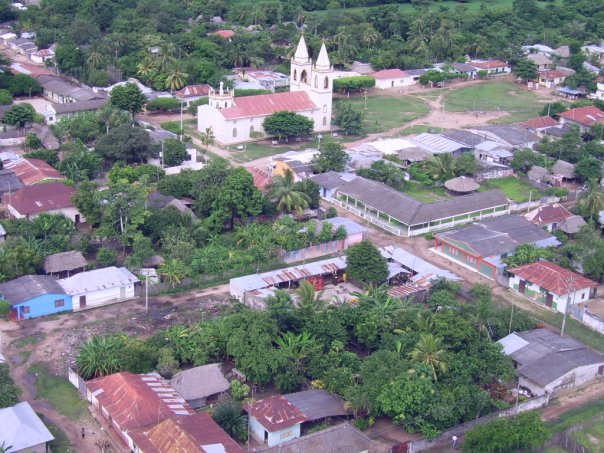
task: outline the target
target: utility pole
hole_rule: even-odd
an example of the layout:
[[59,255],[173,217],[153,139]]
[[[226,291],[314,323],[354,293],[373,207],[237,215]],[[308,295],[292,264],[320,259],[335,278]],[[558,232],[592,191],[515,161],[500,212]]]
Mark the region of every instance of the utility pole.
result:
[[571,292],[573,292],[574,286],[574,276],[571,276],[569,280],[570,285],[569,286],[569,292],[568,294],[566,306],[564,311],[562,323],[560,337],[564,336],[566,321],[570,304],[574,302],[574,296],[572,301],[571,299]]

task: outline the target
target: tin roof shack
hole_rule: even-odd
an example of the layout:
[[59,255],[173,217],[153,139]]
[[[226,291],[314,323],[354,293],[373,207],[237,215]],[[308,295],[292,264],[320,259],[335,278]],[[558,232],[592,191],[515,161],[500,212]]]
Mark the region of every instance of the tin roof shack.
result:
[[247,405],[244,409],[249,413],[249,424],[250,434],[257,441],[262,444],[267,444],[270,448],[301,436],[301,424],[309,419],[296,407],[282,395],[275,395]]
[[208,399],[214,399],[221,394],[229,390],[230,384],[224,376],[219,363],[215,363],[196,367],[182,371],[174,375],[170,381],[173,388],[195,409],[206,406]]
[[320,280],[324,283],[326,279],[334,283],[342,281],[343,274],[346,267],[345,259],[339,257],[277,270],[230,279],[230,294],[241,302],[253,308],[264,309],[265,305],[263,299],[272,293],[273,289],[287,289],[297,287],[301,281],[313,281]]
[[537,329],[529,331],[513,333],[497,341],[503,346],[503,353],[512,358],[517,368],[520,387],[530,391],[533,395],[556,394],[562,390],[577,387],[601,377],[604,373],[604,356],[598,352],[588,349],[583,343],[568,337],[561,337],[557,334],[545,329]]

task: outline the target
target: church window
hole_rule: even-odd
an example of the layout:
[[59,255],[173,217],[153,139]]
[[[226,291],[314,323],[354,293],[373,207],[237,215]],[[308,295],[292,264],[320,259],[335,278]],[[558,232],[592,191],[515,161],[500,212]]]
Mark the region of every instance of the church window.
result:
[[234,127],[232,133],[233,138],[236,138],[237,136],[237,129],[238,128]]
[[227,103],[225,100],[224,107],[225,108],[227,108]]
[[323,126],[327,126],[327,117],[325,116],[324,115],[323,120],[322,122]]
[[326,76],[324,80],[324,89],[328,89],[329,87],[329,78]]
[[327,106],[325,103],[323,107],[323,112],[326,113],[327,111]]
[[293,76],[293,80],[296,81],[297,81],[297,70],[294,70]]
[[304,70],[301,72],[300,81],[303,83],[307,83],[307,74],[306,70]]
[[314,83],[314,87],[317,88],[318,88],[318,77],[319,76],[315,75]]

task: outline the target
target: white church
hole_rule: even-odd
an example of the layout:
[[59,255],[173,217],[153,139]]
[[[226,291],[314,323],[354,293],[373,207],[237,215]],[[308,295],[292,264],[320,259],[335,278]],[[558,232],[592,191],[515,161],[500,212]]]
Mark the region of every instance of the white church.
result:
[[310,58],[303,35],[299,42],[294,56],[291,60],[290,85],[290,92],[250,96],[237,98],[234,90],[224,89],[221,82],[219,90],[210,89],[208,105],[198,106],[198,131],[203,132],[211,126],[217,142],[224,145],[234,144],[254,140],[254,132],[263,133],[262,123],[267,116],[280,111],[293,111],[314,120],[314,130],[317,132],[330,130],[332,110],[333,72],[324,42],[314,66]]

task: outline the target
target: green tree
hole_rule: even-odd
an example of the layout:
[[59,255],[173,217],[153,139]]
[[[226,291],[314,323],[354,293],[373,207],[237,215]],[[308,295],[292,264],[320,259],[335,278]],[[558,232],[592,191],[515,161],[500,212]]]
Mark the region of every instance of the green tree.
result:
[[180,165],[185,161],[189,159],[189,155],[187,151],[186,146],[182,141],[175,139],[168,139],[164,141],[163,150],[163,164],[168,167],[176,166]]
[[85,62],[85,55],[74,43],[67,43],[58,46],[55,53],[55,59],[58,69],[62,72],[76,77],[80,75]]
[[602,177],[602,162],[596,158],[590,157],[584,157],[579,160],[575,167],[575,175],[581,182],[585,182],[593,179],[598,180]]
[[112,249],[102,247],[98,250],[97,255],[97,260],[100,266],[104,267],[115,266],[117,262],[117,252]]
[[13,102],[13,98],[11,94],[8,90],[2,89],[0,91],[0,105],[11,105]]
[[125,125],[110,130],[108,134],[104,135],[99,141],[95,149],[104,159],[110,162],[140,163],[146,161],[149,157],[153,157],[157,155],[157,150],[153,145],[149,136],[148,132],[141,128]]
[[537,79],[538,75],[538,68],[537,64],[527,58],[520,58],[516,63],[513,69],[514,74],[523,81],[526,82],[531,81]]
[[70,147],[70,151],[64,154],[64,159],[58,164],[58,170],[68,178],[76,182],[88,181],[97,177],[102,172],[103,160],[101,156],[95,151],[88,151],[84,145],[80,143],[76,143]]
[[166,81],[165,82],[168,89],[169,87],[171,94],[175,90],[179,90],[185,86],[189,75],[181,70],[176,66],[167,73]]
[[516,248],[516,249],[512,255],[504,259],[504,262],[510,267],[515,267],[536,262],[542,259],[549,259],[553,258],[553,254],[551,250],[546,248],[539,248],[532,244],[523,244]]
[[30,104],[24,103],[22,104],[17,104],[13,106],[4,112],[4,116],[3,120],[6,124],[15,125],[19,127],[24,127],[26,123],[30,123],[34,121],[35,113],[36,113],[34,107]]
[[423,168],[433,181],[445,181],[454,177],[456,169],[457,162],[451,153],[441,153],[443,154],[438,154],[424,162]]
[[437,371],[443,373],[447,371],[448,367],[448,354],[442,345],[442,340],[431,334],[426,333],[421,335],[419,340],[411,352],[410,357],[414,362],[427,364],[431,368],[435,382],[438,381]]
[[222,400],[216,407],[212,416],[218,425],[230,436],[241,441],[247,440],[247,431],[248,425],[247,417],[242,412],[241,404],[232,400]]
[[303,281],[296,291],[296,305],[300,314],[300,318],[308,322],[314,315],[314,314],[323,310],[329,305],[329,301],[323,297],[323,291],[317,292],[311,283]]
[[115,107],[130,113],[131,117],[134,118],[134,115],[141,112],[147,100],[146,96],[144,95],[136,84],[129,82],[123,85],[117,86],[111,90],[110,97],[110,104]]
[[365,240],[349,248],[347,252],[347,273],[349,278],[357,280],[365,284],[377,285],[383,283],[388,277],[388,267],[386,259],[382,256],[378,249],[368,240]]
[[208,148],[214,144],[215,140],[215,136],[212,127],[207,127],[204,132],[199,132],[201,142],[202,142],[204,152],[207,152]]
[[362,111],[355,110],[350,103],[338,103],[336,105],[334,123],[344,131],[346,135],[358,135],[362,131],[364,115]]
[[106,336],[92,335],[84,344],[80,349],[76,359],[76,363],[78,367],[79,374],[85,379],[95,378],[100,377],[118,372],[122,370],[122,364],[119,359],[119,352],[124,344],[122,337],[114,336],[104,337]]
[[301,191],[296,190],[293,173],[290,169],[286,169],[284,176],[278,175],[274,177],[274,182],[271,187],[270,195],[271,199],[275,201],[279,212],[285,212],[289,213],[294,212],[301,214],[304,209],[308,208],[311,200],[307,194]]
[[[10,375],[10,367],[8,363],[0,363],[0,408],[10,407],[18,403],[18,397],[21,392],[20,388],[14,382]],[[8,451],[11,448],[7,448]]]
[[599,185],[597,180],[592,179],[587,181],[587,191],[579,201],[579,208],[585,212],[587,217],[592,220],[597,220],[600,211],[604,210],[604,193]]
[[84,181],[77,186],[76,192],[73,197],[72,200],[78,210],[86,219],[89,224],[96,225],[101,222],[102,214],[101,204],[99,203],[98,196],[98,185],[92,182]]
[[14,96],[18,96],[27,95],[30,97],[34,94],[38,94],[42,92],[42,88],[40,84],[37,79],[31,76],[24,74],[17,74],[10,79],[9,89],[10,93]]
[[36,149],[43,148],[43,146],[42,142],[36,134],[32,133],[26,133],[24,144],[26,148],[34,150]]
[[187,265],[178,259],[173,258],[165,261],[160,267],[160,274],[163,279],[170,284],[173,288],[177,285],[181,283],[181,281],[189,275],[189,269]]
[[263,122],[263,130],[269,135],[277,137],[280,140],[292,137],[302,137],[310,135],[314,128],[314,121],[303,115],[288,111],[279,111],[266,117]]
[[381,182],[398,190],[403,190],[405,183],[405,174],[399,167],[383,160],[380,160],[373,162],[369,168],[362,168],[357,170],[356,174],[361,177]]
[[322,144],[320,151],[314,155],[311,161],[311,165],[314,171],[318,173],[323,173],[331,171],[341,172],[345,170],[347,163],[351,160],[341,144],[333,141],[327,141]]
[[543,166],[543,157],[539,154],[530,149],[522,149],[514,152],[514,155],[509,165],[516,171],[526,173],[535,165]]
[[477,168],[477,164],[476,159],[473,153],[468,152],[462,154],[458,157],[455,162],[455,176],[472,176],[476,174]]
[[228,220],[231,228],[233,227],[235,218],[239,217],[243,219],[260,214],[262,207],[262,202],[263,198],[259,189],[254,186],[252,175],[244,168],[238,168],[231,171],[220,188],[220,190],[213,204],[214,212],[212,215],[223,222]]

